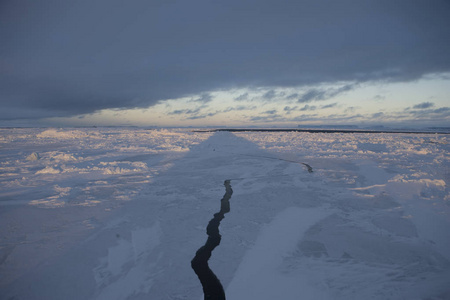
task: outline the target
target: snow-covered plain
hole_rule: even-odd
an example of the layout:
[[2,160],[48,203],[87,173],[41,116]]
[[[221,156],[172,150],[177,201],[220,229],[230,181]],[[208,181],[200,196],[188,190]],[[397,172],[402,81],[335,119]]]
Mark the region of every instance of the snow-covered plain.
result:
[[[317,133],[280,132],[200,133],[182,129],[97,128],[81,129],[29,129],[0,129],[0,299],[202,299],[202,287],[190,265],[197,249],[206,242],[206,224],[220,208],[220,200],[225,193],[224,180],[230,179],[233,192],[230,211],[220,225],[221,243],[214,251],[208,263],[222,283],[229,299],[450,299],[450,198],[448,184],[450,177],[449,139],[448,135],[410,134]],[[315,172],[310,173],[302,162],[310,165]]]

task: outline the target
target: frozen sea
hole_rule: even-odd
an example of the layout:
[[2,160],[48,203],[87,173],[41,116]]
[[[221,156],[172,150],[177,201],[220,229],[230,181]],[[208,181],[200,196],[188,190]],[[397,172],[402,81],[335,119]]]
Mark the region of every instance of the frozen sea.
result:
[[448,186],[450,178],[449,134],[370,133],[242,132],[195,132],[185,129],[102,128],[0,128],[0,299],[203,299],[202,285],[191,267],[191,259],[207,239],[206,225],[219,210],[225,192],[224,181],[229,179],[233,192],[230,202],[230,210],[220,224],[221,243],[213,252],[208,264],[222,283],[227,299],[450,299],[450,195]]

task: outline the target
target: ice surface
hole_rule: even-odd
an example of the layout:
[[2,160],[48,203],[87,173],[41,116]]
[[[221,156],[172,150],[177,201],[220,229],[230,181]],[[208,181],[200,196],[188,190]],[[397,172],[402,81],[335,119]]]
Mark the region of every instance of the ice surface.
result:
[[[94,128],[60,129],[0,129],[0,299],[202,299],[202,288],[190,265],[195,252],[206,240],[206,224],[220,205],[224,180],[230,179],[234,192],[230,202],[231,210],[220,224],[221,244],[214,251],[208,264],[222,282],[229,299],[444,299],[450,299],[450,239],[449,148],[447,135],[282,132],[198,133],[184,129]],[[302,162],[310,165],[314,171],[310,174]]]
[[284,258],[295,250],[296,245],[308,228],[331,213],[326,210],[315,208],[308,208],[290,207],[275,216],[274,220],[267,226],[263,227],[254,245],[246,254],[226,292],[229,299],[298,299],[300,295],[304,299],[327,299],[328,295],[324,292],[320,286],[316,286],[308,280],[306,272],[301,276],[292,277],[284,272],[280,272],[280,267]]

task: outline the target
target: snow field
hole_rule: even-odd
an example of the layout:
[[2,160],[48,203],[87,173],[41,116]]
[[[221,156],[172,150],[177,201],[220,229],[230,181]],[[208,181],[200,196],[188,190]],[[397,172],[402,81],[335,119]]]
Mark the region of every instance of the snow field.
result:
[[[449,148],[447,135],[369,134],[313,134],[288,132],[196,133],[181,129],[149,130],[134,128],[34,129],[0,129],[0,299],[202,299],[201,286],[189,264],[196,251],[206,240],[206,224],[220,207],[220,200],[224,193],[223,181],[229,178],[234,192],[230,201],[231,209],[219,226],[223,241],[213,252],[210,265],[224,286],[228,299],[272,299],[281,297],[287,299],[445,299],[449,297],[450,268],[449,203]],[[314,171],[310,174],[301,162],[311,165]]]
[[284,258],[295,249],[296,244],[301,238],[307,229],[315,223],[327,216],[328,212],[322,209],[312,208],[303,209],[298,207],[290,207],[278,214],[271,223],[263,227],[255,243],[252,247],[246,254],[226,292],[229,299],[275,299],[279,298],[288,299],[296,299],[300,296],[306,299],[328,299],[328,296],[318,286],[316,287],[309,282],[307,277],[304,273],[300,276],[292,277],[282,273],[278,269],[281,265]]

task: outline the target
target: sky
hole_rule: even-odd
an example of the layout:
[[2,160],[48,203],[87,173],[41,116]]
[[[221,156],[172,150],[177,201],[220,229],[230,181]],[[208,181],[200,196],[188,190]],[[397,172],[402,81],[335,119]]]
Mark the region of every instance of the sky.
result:
[[361,1],[301,0],[292,1],[278,0],[179,1],[163,0],[86,0],[72,1],[50,0],[0,0],[0,126],[107,126],[112,125],[167,126],[293,127],[305,125],[371,125],[450,126],[450,2],[445,0],[385,0]]

